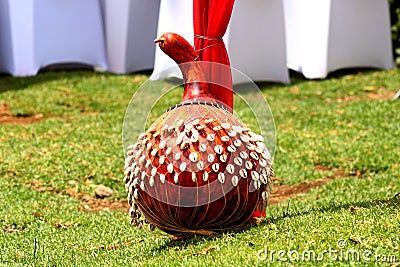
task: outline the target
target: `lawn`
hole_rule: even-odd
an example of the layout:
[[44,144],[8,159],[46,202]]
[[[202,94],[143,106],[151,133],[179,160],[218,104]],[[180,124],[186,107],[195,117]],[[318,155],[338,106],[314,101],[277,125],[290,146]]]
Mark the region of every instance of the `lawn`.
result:
[[[123,181],[124,150],[122,144],[122,131],[125,112],[133,95],[148,79],[148,74],[116,75],[86,71],[63,71],[43,72],[34,77],[18,78],[0,75],[0,224],[0,266],[276,266],[360,266],[398,266],[400,262],[400,100],[390,99],[400,88],[400,68],[387,71],[365,70],[352,70],[333,73],[327,80],[307,80],[293,73],[291,85],[258,83],[272,110],[276,126],[275,174],[271,204],[267,210],[267,217],[258,224],[233,231],[226,231],[210,236],[196,236],[183,240],[175,240],[169,235],[158,230],[152,231],[130,227]],[[167,106],[178,103],[181,95],[178,87],[164,99],[149,118],[154,120]],[[94,192],[99,183],[109,187],[115,192],[112,198],[97,199]],[[237,98],[238,114],[252,125],[253,119]]]

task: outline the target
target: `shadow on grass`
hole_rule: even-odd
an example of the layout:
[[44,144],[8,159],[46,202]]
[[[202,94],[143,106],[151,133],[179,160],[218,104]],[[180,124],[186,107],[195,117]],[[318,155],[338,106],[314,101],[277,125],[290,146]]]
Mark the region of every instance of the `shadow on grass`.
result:
[[276,223],[281,220],[288,218],[291,218],[300,216],[307,215],[313,212],[317,212],[322,213],[339,211],[345,209],[349,210],[353,207],[365,208],[369,208],[383,205],[386,206],[393,206],[398,207],[400,204],[400,192],[391,198],[387,199],[375,199],[366,201],[343,203],[333,203],[328,206],[316,207],[312,207],[311,209],[304,211],[287,211],[289,208],[289,204],[286,210],[283,211],[281,215],[277,216],[273,216],[262,221],[260,225],[267,225],[271,223]]
[[[345,209],[351,211],[351,207],[368,208],[379,206],[389,206],[398,207],[400,204],[400,192],[391,198],[387,199],[377,199],[366,201],[343,203],[332,203],[332,205],[321,207],[314,207],[305,211],[291,211],[289,212],[285,211],[279,216],[267,218],[267,219],[262,221],[258,226],[265,226],[272,223],[274,224],[284,219],[297,217],[309,214],[315,212],[323,213],[330,212],[336,212]],[[167,249],[178,249],[182,250],[187,248],[191,245],[199,245],[207,241],[224,238],[226,235],[239,234],[246,232],[252,228],[257,226],[251,224],[242,228],[230,230],[225,230],[217,232],[211,236],[197,235],[192,235],[180,240],[171,239],[160,246],[156,246],[151,249],[152,252],[161,252]],[[203,252],[199,252],[200,255]]]
[[[349,68],[347,69],[341,69],[336,71],[330,72],[326,78],[322,79],[309,79],[305,77],[302,73],[294,71],[295,70],[289,70],[290,84],[284,84],[271,82],[259,81],[254,82],[264,93],[273,88],[280,87],[283,89],[306,83],[313,81],[328,81],[331,79],[340,79],[346,76],[352,76],[365,75],[376,72],[382,70],[371,68]],[[240,91],[240,84],[238,88]]]
[[8,75],[4,74],[0,74],[0,94],[7,91],[12,91],[23,90],[33,85],[37,84],[41,84],[62,79],[80,79],[92,76],[96,74],[95,72],[86,70],[67,71],[63,70],[64,71],[45,71],[35,76],[19,77],[15,77]]
[[[95,72],[91,66],[71,64],[58,64],[56,65],[51,65],[45,68],[41,69],[39,73],[35,76],[19,77],[15,77],[8,74],[0,73],[0,94],[7,91],[16,90],[23,90],[27,88],[32,85],[46,83],[46,82],[55,81],[63,79],[79,80],[85,78],[91,77],[96,75],[109,76],[114,76],[119,74],[115,74],[108,72]],[[141,75],[139,74],[150,75],[152,70],[143,70],[145,71],[130,73],[125,75],[136,74]]]

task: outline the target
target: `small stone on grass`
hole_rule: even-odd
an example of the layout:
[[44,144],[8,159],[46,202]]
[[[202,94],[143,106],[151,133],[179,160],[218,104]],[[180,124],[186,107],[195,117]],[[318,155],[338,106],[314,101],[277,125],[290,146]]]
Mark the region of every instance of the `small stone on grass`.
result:
[[104,185],[101,184],[97,186],[95,190],[95,194],[97,198],[105,198],[112,197],[113,195],[113,190],[110,188]]

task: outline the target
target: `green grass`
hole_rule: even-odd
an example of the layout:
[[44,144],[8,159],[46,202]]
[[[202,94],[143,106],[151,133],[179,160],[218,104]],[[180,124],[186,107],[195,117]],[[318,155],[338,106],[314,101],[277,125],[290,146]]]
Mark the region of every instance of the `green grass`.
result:
[[[131,227],[126,211],[104,211],[89,213],[81,210],[81,201],[64,193],[71,188],[93,195],[96,185],[104,184],[112,188],[117,199],[126,199],[122,170],[124,159],[121,136],[125,111],[133,94],[149,77],[143,74],[115,75],[87,71],[47,72],[26,79],[0,75],[0,104],[6,103],[14,115],[24,116],[42,113],[45,119],[33,124],[0,124],[0,266],[249,266],[286,265],[299,266],[398,265],[400,261],[400,196],[394,197],[400,190],[400,100],[373,99],[375,95],[393,94],[400,89],[400,68],[388,71],[339,72],[322,81],[309,81],[293,73],[291,85],[263,83],[259,84],[269,103],[275,119],[277,144],[274,165],[276,176],[275,184],[295,185],[334,176],[338,172],[343,173],[342,177],[310,191],[295,195],[279,204],[268,208],[267,217],[257,226],[249,226],[239,230],[223,232],[210,237],[198,236],[182,241],[175,241],[168,235],[158,230],[152,232]],[[319,256],[326,250],[338,250],[338,242],[347,242],[342,252],[350,250],[360,253],[366,250],[371,251],[370,261],[344,259],[329,260],[328,253],[319,261],[301,261],[301,252],[312,250]],[[153,110],[150,120],[154,120],[169,106],[178,102],[181,95],[179,88],[168,93]],[[257,123],[253,116],[240,100],[236,99],[237,113],[253,128]],[[300,261],[282,261],[287,255],[277,256],[278,250],[300,252]],[[29,187],[33,183],[42,183],[48,190],[34,190]],[[322,171],[315,166],[325,166],[328,171]],[[257,255],[264,256],[268,253],[266,260],[260,260]]]

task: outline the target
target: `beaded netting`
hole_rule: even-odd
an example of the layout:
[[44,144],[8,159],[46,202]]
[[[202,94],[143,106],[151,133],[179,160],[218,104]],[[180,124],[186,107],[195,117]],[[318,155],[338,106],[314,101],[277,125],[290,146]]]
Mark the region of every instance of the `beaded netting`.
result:
[[235,116],[223,107],[215,103],[202,101],[192,101],[181,103],[168,109],[147,131],[139,136],[137,144],[129,146],[125,166],[125,186],[128,193],[128,200],[132,225],[140,227],[147,223],[150,229],[157,227],[171,234],[180,235],[191,233],[207,234],[213,231],[240,227],[251,222],[255,210],[264,211],[270,194],[271,179],[273,175],[271,155],[265,145],[263,137],[254,133]]

